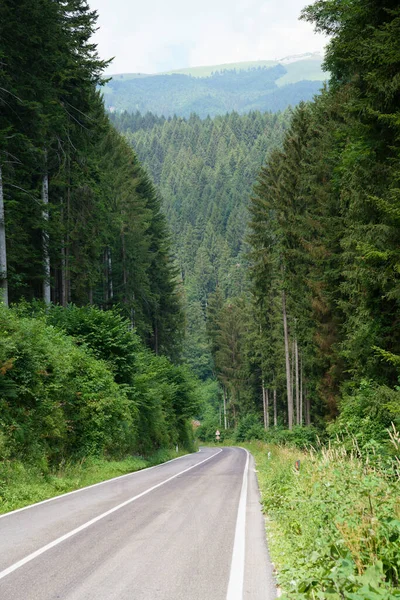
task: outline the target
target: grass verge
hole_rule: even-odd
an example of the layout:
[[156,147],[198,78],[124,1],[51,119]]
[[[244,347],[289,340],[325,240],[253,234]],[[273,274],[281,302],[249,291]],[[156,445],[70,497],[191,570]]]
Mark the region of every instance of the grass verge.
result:
[[5,461],[0,464],[0,514],[8,512],[58,495],[72,491],[122,475],[136,471],[165,462],[176,457],[186,455],[185,451],[177,453],[175,449],[163,449],[146,458],[135,456],[128,457],[122,460],[109,460],[90,457],[77,462],[67,462],[61,465],[54,471],[49,471],[45,468],[29,465],[14,461]]
[[[307,599],[354,600],[391,600],[400,597],[400,509],[399,480],[396,471],[385,473],[363,463],[339,448],[307,453],[291,448],[252,442],[244,445],[255,457],[271,556],[277,571],[277,579],[285,598],[303,600]],[[295,469],[295,463],[300,459],[300,470]]]

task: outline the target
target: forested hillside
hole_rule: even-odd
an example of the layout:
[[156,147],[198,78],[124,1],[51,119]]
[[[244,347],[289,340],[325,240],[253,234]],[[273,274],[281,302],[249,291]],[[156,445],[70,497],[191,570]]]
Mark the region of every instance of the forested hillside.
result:
[[[303,12],[303,18],[312,21],[323,31],[334,34],[327,53],[326,66],[332,74],[330,89],[312,103],[296,109],[281,150],[275,150],[262,170],[256,187],[251,209],[252,279],[260,330],[261,359],[260,366],[265,388],[277,389],[287,398],[287,422],[289,427],[308,419],[309,405],[320,405],[320,413],[332,419],[340,414],[334,430],[355,430],[365,445],[387,437],[385,430],[393,422],[399,424],[400,400],[398,389],[399,342],[398,211],[399,151],[398,102],[399,84],[397,74],[400,63],[399,45],[400,8],[383,9],[380,4],[372,2],[365,6],[355,2],[344,13],[332,3],[318,2]],[[368,43],[363,41],[366,26],[372,30]]]
[[100,60],[91,39],[98,18],[84,0],[17,2],[7,0],[0,5],[0,276],[2,301],[0,319],[0,441],[1,477],[13,479],[13,460],[41,466],[43,472],[68,460],[90,456],[118,456],[139,451],[148,453],[179,443],[191,448],[193,431],[188,424],[197,411],[196,382],[188,370],[169,361],[179,355],[183,317],[178,280],[172,261],[168,228],[154,187],[132,149],[109,122],[97,87],[103,83],[102,72],[108,63]]
[[[386,437],[385,427],[398,420],[398,380],[397,291],[396,209],[398,172],[396,82],[397,54],[387,57],[379,44],[393,48],[398,15],[372,8],[349,13],[350,25],[333,5],[319,2],[303,14],[328,33],[338,30],[329,47],[325,68],[332,73],[331,86],[311,103],[298,106],[287,129],[287,114],[274,116],[257,112],[202,120],[194,115],[187,119],[120,114],[113,118],[150,170],[164,198],[165,211],[174,233],[177,261],[185,286],[189,331],[186,358],[203,378],[213,369],[222,384],[227,409],[226,424],[235,424],[251,411],[264,412],[264,425],[280,423],[290,427],[312,423],[322,425],[342,413],[335,427],[350,426],[349,415],[354,409],[354,427],[363,430],[363,436]],[[253,193],[251,233],[246,239],[247,203],[256,170],[268,156]],[[375,58],[362,42],[362,29],[368,22],[375,32],[372,46]],[[207,354],[193,348],[212,348],[213,363],[200,360]],[[360,42],[356,49],[351,40],[352,34]]]
[[248,202],[255,179],[269,151],[281,143],[283,133],[289,121],[289,113],[276,114],[253,112],[242,116],[234,113],[221,117],[202,119],[193,114],[189,119],[158,117],[149,113],[145,115],[124,113],[112,116],[113,122],[125,135],[152,176],[163,198],[163,208],[172,232],[177,266],[184,285],[187,329],[184,347],[184,358],[202,379],[212,376],[213,367],[206,327],[206,315],[210,297],[217,289],[224,299],[239,296],[248,288],[245,240],[248,218]]
[[311,100],[319,91],[326,77],[321,68],[322,57],[317,56],[306,58],[292,59],[291,63],[268,61],[246,65],[229,65],[183,70],[166,74],[147,75],[143,74],[122,74],[113,76],[103,90],[106,107],[113,111],[120,112],[124,111],[145,113],[149,111],[160,116],[171,117],[175,115],[188,118],[193,112],[203,118],[221,115],[234,111],[243,114],[256,110],[277,112],[297,104],[302,100]]

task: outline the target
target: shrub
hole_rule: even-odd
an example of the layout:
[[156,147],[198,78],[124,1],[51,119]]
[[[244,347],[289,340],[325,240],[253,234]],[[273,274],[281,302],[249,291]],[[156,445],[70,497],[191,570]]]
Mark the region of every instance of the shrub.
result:
[[237,428],[235,432],[235,442],[241,442],[255,440],[262,440],[265,436],[265,432],[258,416],[254,414],[248,414],[240,419]]

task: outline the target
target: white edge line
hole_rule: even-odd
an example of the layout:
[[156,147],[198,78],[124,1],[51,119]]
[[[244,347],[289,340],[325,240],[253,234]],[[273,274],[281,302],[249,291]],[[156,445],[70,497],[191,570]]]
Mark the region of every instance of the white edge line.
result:
[[249,452],[245,449],[247,457],[243,475],[242,485],[239,502],[233,548],[229,581],[226,600],[243,600],[243,590],[245,559],[245,545],[246,523],[247,492],[248,486]]
[[223,451],[220,448],[216,453],[196,464],[191,466],[146,490],[96,517],[60,537],[20,560],[4,570],[0,572],[0,580],[39,556],[68,539],[106,517],[160,487],[179,476],[204,463],[210,460]]
[[148,471],[183,458],[199,453],[200,449],[195,453],[191,453],[180,456],[161,463],[122,475],[112,478],[87,486],[49,498],[20,508],[15,510],[0,514],[0,519],[17,514],[18,513],[55,500],[79,493],[83,491],[115,481],[124,478],[130,477],[146,471]]

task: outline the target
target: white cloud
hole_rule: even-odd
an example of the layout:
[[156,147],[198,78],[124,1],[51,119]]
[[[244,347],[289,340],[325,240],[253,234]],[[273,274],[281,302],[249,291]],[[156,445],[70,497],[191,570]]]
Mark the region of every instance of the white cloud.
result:
[[99,13],[98,23],[100,30],[96,33],[95,40],[102,58],[116,57],[109,72],[156,72],[176,68],[251,60],[272,59],[288,55],[322,50],[327,40],[323,36],[314,34],[312,26],[297,20],[306,0],[205,0],[195,2],[191,0],[150,0],[146,2],[135,0],[89,0],[89,5]]

